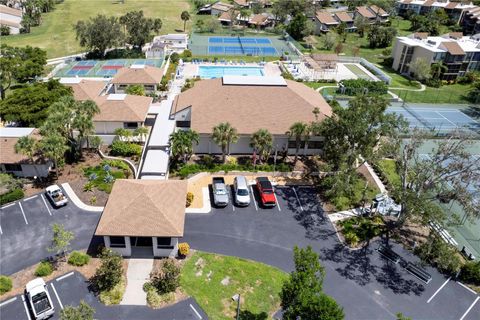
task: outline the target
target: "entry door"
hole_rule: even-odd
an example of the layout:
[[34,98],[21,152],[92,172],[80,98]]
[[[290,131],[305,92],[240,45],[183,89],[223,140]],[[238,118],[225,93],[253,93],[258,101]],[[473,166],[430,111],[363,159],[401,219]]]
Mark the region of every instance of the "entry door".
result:
[[152,237],[130,237],[131,241],[131,246],[140,247],[152,247],[153,245],[152,241]]

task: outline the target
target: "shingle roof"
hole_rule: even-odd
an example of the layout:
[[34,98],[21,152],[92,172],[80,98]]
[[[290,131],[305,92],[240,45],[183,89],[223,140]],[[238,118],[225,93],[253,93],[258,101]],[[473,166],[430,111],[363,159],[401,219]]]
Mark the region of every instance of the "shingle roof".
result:
[[[0,137],[0,163],[4,164],[27,163],[30,161],[28,157],[20,153],[15,153],[15,145],[20,137]],[[42,139],[37,129],[33,129],[28,136],[30,136],[37,140]],[[43,158],[35,156],[34,159],[35,162],[43,162]]]
[[94,100],[99,107],[100,113],[94,116],[94,121],[103,121],[112,122],[116,121],[123,122],[143,122],[147,116],[148,110],[153,100],[151,97],[131,95],[125,95],[124,100],[109,100],[107,95],[98,97]]
[[441,44],[450,54],[455,55],[464,55],[465,53],[465,52],[460,46],[457,42],[453,41],[449,41],[447,42],[442,42]]
[[22,26],[20,25],[22,24],[18,23],[12,21],[6,20],[0,20],[0,25],[2,25],[16,28],[20,28]]
[[185,208],[187,188],[187,180],[146,180],[120,179],[115,182],[108,200],[97,227],[95,234],[109,236],[145,236],[168,237],[182,237],[184,232]]
[[370,10],[379,15],[384,16],[389,14],[382,8],[375,5],[372,5],[368,8],[370,8]]
[[447,9],[452,9],[456,8],[459,3],[455,2],[450,2],[444,7]]
[[101,81],[86,80],[82,80],[77,83],[65,83],[65,85],[69,86],[73,89],[73,93],[75,100],[81,101],[88,100],[93,100],[97,98],[105,87],[107,82]]
[[248,4],[247,0],[233,0],[234,2],[235,3],[240,6],[248,6]]
[[424,2],[423,6],[429,7],[433,5],[435,2],[435,0],[428,0]]
[[353,18],[346,12],[343,11],[339,12],[335,12],[336,17],[341,21],[344,22],[353,22]]
[[162,80],[163,74],[163,69],[155,67],[149,66],[145,66],[142,68],[120,68],[112,80],[112,83],[117,84],[149,84],[153,85],[158,84]]
[[357,7],[356,10],[360,15],[366,18],[374,18],[376,17],[374,13],[373,13],[365,6],[360,6],[362,7]]
[[213,7],[210,8],[215,9],[221,11],[227,11],[234,7],[232,4],[226,3],[218,2],[211,6]]
[[268,17],[264,15],[260,14],[255,14],[249,21],[249,23],[257,25],[262,25],[267,21]]
[[316,17],[321,23],[326,24],[338,24],[338,21],[335,20],[331,14],[327,12],[322,12],[320,11],[316,13]]
[[423,39],[427,39],[429,34],[427,33],[429,32],[418,32],[414,33],[414,38]]
[[172,114],[191,107],[191,128],[201,134],[210,134],[213,127],[222,122],[228,122],[237,129],[239,134],[251,134],[261,128],[265,128],[273,134],[283,135],[295,121],[311,122],[315,119],[312,111],[316,106],[321,110],[320,120],[332,114],[331,108],[319,93],[301,83],[294,81],[286,80],[287,86],[227,85],[223,85],[222,79],[212,79],[197,82],[194,87],[177,96],[173,105]]
[[22,17],[22,10],[9,7],[4,5],[0,5],[0,13],[7,14],[19,17]]

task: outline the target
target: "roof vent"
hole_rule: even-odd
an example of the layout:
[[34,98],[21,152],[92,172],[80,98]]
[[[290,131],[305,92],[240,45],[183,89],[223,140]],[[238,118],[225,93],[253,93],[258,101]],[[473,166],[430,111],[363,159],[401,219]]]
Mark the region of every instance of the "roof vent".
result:
[[427,40],[427,43],[430,45],[434,45],[432,46],[436,45],[436,42],[432,40]]
[[109,94],[107,98],[107,100],[114,101],[121,101],[125,100],[125,99],[127,95],[128,94]]

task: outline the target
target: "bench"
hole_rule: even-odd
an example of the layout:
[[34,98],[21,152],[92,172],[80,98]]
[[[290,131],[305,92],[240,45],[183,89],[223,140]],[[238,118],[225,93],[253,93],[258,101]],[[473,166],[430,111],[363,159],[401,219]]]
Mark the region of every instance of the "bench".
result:
[[396,264],[401,260],[401,259],[400,255],[399,255],[391,249],[387,247],[383,246],[380,246],[377,250],[379,253],[381,255],[387,259],[391,261]]
[[427,284],[431,281],[432,278],[431,275],[422,268],[410,262],[409,262],[406,267],[406,270],[419,279]]
[[475,260],[475,256],[473,254],[467,247],[463,246],[462,251],[461,249],[461,254],[466,258],[469,260]]

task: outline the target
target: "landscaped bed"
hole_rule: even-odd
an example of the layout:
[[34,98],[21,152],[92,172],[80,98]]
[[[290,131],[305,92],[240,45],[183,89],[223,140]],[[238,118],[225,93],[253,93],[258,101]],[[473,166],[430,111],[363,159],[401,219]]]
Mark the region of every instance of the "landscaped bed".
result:
[[283,282],[287,278],[287,274],[273,267],[260,263],[239,258],[200,252],[196,252],[185,262],[181,276],[181,286],[187,294],[195,298],[211,319],[235,319],[237,303],[231,299],[236,294],[241,294],[240,319],[269,319],[280,307],[280,300],[279,295]]
[[400,176],[399,176],[396,163],[395,160],[391,159],[383,159],[378,161],[377,166],[377,167],[380,171],[382,176],[384,176],[386,181],[390,187],[393,187],[400,186],[401,182]]
[[383,217],[378,215],[370,217],[354,217],[339,221],[337,225],[342,236],[347,244],[353,247],[356,247],[364,243],[369,241],[373,238],[379,235],[385,231],[385,223]]

